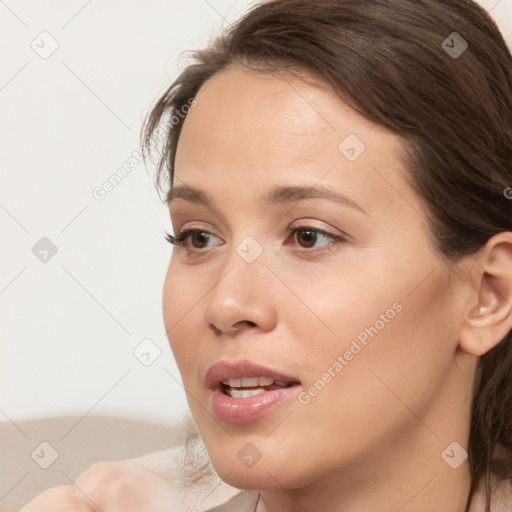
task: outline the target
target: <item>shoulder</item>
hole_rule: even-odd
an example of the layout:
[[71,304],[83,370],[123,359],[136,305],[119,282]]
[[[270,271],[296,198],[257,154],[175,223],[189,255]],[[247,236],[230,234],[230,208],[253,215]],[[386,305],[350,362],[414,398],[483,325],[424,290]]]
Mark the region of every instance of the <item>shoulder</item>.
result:
[[[510,512],[512,509],[512,480],[508,479],[498,480],[496,476],[492,474],[491,479],[491,495],[490,510],[493,512]],[[485,484],[481,480],[476,490],[473,498],[471,502],[471,506],[468,512],[485,512],[486,500]]]
[[512,509],[512,480],[505,480],[496,487],[495,493],[496,501],[501,508],[497,508],[497,512],[510,512]]

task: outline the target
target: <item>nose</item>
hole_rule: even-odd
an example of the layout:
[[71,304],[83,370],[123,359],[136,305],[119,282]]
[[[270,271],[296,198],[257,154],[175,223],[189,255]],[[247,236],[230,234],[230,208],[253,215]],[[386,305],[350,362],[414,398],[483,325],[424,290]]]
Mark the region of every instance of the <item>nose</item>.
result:
[[272,274],[266,267],[263,257],[252,263],[247,263],[234,250],[232,255],[223,267],[222,272],[207,297],[204,312],[204,319],[208,327],[217,335],[234,335],[242,331],[256,329],[262,332],[268,332],[275,328],[277,319],[277,312],[269,284]]

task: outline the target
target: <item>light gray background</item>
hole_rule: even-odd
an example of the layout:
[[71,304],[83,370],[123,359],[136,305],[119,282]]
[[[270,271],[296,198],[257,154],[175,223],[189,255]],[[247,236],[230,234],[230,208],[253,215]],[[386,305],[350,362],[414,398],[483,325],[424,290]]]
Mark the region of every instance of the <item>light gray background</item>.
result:
[[[156,0],[133,2],[114,0],[75,0],[40,2],[0,0],[0,42],[3,51],[0,72],[0,221],[1,236],[0,295],[0,421],[68,414],[106,414],[172,423],[186,412],[185,396],[165,335],[161,310],[161,289],[171,249],[163,240],[164,229],[170,229],[170,221],[141,162],[101,201],[91,194],[139,150],[139,127],[150,104],[179,71],[178,56],[185,50],[201,46],[254,2],[246,0]],[[508,40],[512,42],[512,0],[484,0],[480,1],[498,21]],[[54,242],[59,252],[42,263],[31,250],[43,236]],[[134,356],[134,349],[144,340],[150,339],[136,351],[143,362]],[[57,43],[55,53],[47,55]]]

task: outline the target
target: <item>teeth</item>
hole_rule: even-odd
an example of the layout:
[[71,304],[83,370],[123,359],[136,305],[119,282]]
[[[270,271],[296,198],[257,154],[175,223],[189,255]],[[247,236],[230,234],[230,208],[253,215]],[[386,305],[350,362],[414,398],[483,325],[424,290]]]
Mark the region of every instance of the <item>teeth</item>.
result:
[[258,377],[248,377],[232,378],[221,381],[226,387],[223,391],[228,395],[235,398],[244,398],[264,393],[269,391],[268,387],[274,385],[271,389],[282,388],[291,386],[294,383],[278,380],[274,381],[271,377],[260,376]]
[[255,387],[260,386],[268,386],[275,382],[272,378],[261,376],[263,377],[255,377],[247,378],[249,377],[235,378],[231,378],[228,380],[223,380],[222,383],[233,388]]
[[255,377],[251,378],[241,378],[240,381],[240,387],[257,387],[258,385],[259,379],[258,377]]
[[252,396],[267,392],[263,389],[261,388],[250,390],[231,389],[233,388],[227,390],[227,393],[232,397],[239,398],[243,398]]

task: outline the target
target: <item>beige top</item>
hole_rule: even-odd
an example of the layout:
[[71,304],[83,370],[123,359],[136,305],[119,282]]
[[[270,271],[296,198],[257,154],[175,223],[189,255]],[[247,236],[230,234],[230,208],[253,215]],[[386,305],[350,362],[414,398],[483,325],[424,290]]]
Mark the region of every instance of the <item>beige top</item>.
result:
[[[498,484],[495,477],[491,475],[491,497],[490,508],[491,512],[512,512],[512,483],[509,479]],[[485,491],[480,484],[480,486],[475,493],[469,512],[485,512]]]
[[204,512],[255,512],[259,496],[259,492],[239,491],[234,497],[228,500],[228,501],[213,508],[208,509]]

